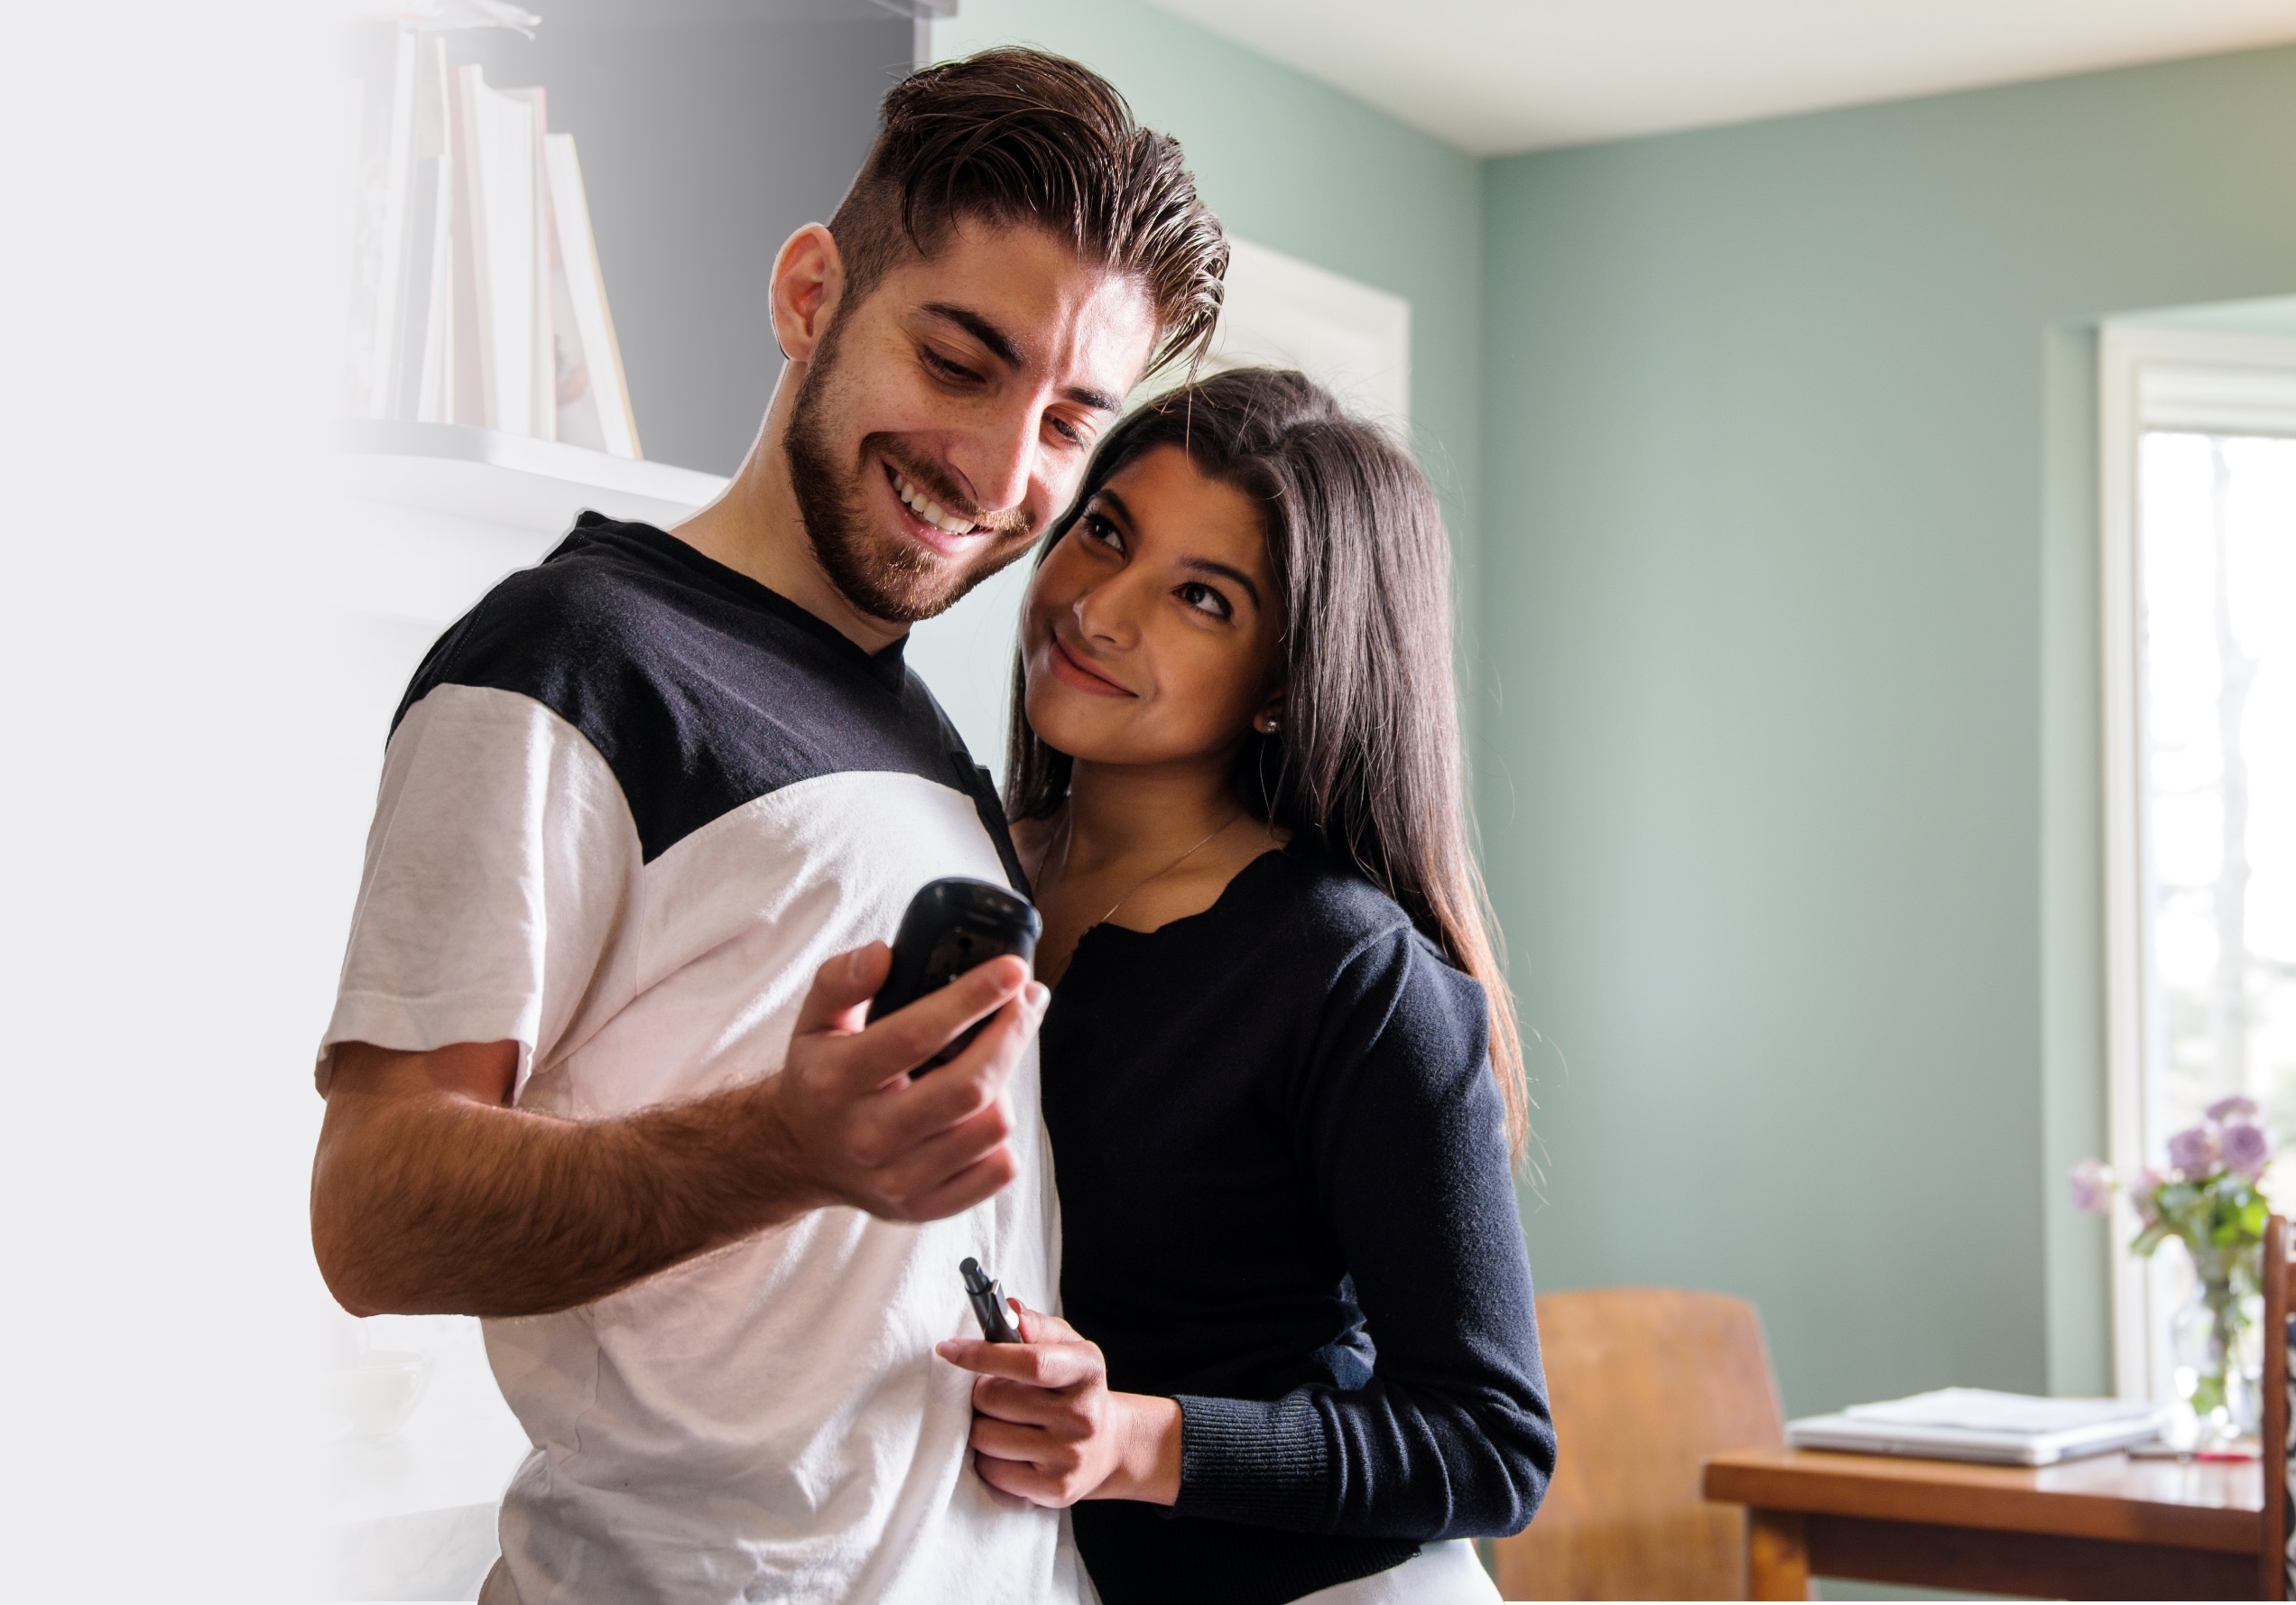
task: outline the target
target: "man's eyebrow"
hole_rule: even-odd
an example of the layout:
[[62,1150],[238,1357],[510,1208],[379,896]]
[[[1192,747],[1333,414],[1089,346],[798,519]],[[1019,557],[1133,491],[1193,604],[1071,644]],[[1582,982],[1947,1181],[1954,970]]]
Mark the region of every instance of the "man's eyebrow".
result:
[[1116,413],[1122,409],[1122,400],[1104,392],[1080,387],[1070,387],[1061,392],[1068,399],[1088,408],[1106,413]]
[[931,302],[920,309],[927,314],[958,325],[988,349],[990,353],[1008,366],[1018,367],[1024,365],[1023,354],[1011,338],[994,322],[969,309],[951,303]]
[[[1024,355],[1010,336],[992,320],[967,308],[954,303],[929,302],[920,309],[926,314],[954,324],[968,333],[1006,366],[1018,368],[1025,366]],[[1092,410],[1112,413],[1122,411],[1123,399],[1088,387],[1068,387],[1061,392],[1068,400]]]

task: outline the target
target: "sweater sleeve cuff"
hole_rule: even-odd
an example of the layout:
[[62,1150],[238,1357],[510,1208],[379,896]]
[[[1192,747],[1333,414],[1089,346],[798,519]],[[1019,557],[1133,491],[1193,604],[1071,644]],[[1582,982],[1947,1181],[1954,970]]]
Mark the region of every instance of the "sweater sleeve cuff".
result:
[[1180,1395],[1182,1426],[1180,1491],[1170,1514],[1306,1531],[1321,1530],[1327,1519],[1329,1498],[1329,1450],[1325,1423],[1304,1390],[1271,1402]]

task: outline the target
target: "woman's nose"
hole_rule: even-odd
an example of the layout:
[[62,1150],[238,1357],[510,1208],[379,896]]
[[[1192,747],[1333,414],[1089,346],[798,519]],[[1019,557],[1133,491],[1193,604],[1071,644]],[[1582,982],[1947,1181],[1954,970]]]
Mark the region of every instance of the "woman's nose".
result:
[[1118,578],[1093,587],[1079,594],[1072,607],[1079,629],[1087,637],[1120,647],[1131,645],[1137,637],[1124,582]]

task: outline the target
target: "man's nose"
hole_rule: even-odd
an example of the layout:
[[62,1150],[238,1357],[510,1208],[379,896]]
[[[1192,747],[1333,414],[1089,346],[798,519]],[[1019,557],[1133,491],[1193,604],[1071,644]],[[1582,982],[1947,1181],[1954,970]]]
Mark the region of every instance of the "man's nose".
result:
[[950,465],[961,475],[981,514],[1010,513],[1025,500],[1036,459],[1037,446],[1032,409],[1028,417],[999,417],[991,427],[963,442]]

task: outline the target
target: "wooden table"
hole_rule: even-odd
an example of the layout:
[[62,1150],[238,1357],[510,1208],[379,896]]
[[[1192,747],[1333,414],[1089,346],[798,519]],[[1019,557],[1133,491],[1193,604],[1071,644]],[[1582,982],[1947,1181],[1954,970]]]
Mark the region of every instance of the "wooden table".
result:
[[2263,1479],[2258,1462],[2183,1463],[2100,1455],[2036,1470],[1825,1452],[1780,1449],[1727,1453],[1704,1462],[1704,1497],[1749,1508],[1748,1598],[1806,1600],[1811,1574],[1913,1586],[2078,1600],[2256,1598],[2260,1589]]

